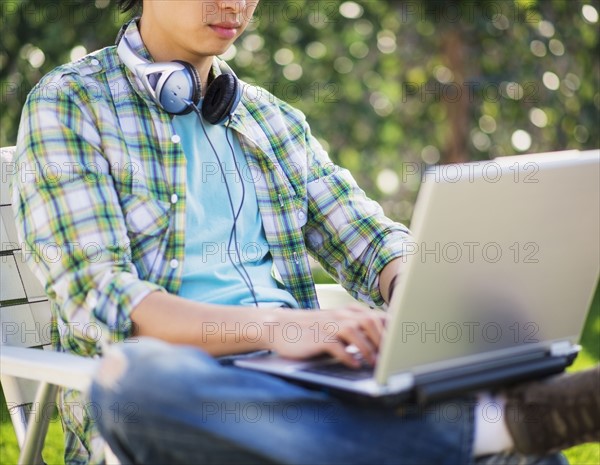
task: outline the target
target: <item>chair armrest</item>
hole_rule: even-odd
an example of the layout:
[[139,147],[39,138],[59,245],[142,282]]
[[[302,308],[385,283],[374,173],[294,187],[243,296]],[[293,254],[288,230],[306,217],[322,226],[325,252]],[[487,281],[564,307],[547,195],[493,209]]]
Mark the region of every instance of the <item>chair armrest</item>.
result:
[[3,346],[0,351],[0,375],[45,382],[59,386],[85,391],[89,388],[92,378],[101,360],[88,358],[65,353],[16,347]]
[[348,294],[342,286],[338,284],[317,284],[316,287],[317,295],[319,302],[321,308],[325,309],[338,307],[354,303],[358,303],[358,301]]
[[[0,352],[0,375],[45,382],[59,386],[85,391],[89,388],[92,378],[101,360],[78,356],[70,354],[50,351],[8,346],[2,346]],[[358,301],[351,296],[338,284],[321,284],[316,286],[319,300],[323,308],[330,308]]]

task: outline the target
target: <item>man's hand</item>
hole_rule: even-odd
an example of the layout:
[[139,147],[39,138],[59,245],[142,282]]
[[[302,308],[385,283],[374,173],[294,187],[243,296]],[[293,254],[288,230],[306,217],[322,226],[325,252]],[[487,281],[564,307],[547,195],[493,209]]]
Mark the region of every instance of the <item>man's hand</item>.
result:
[[279,313],[277,321],[271,324],[273,330],[269,332],[268,348],[275,351],[281,356],[296,359],[304,359],[324,353],[330,354],[346,365],[352,367],[360,367],[360,362],[345,349],[351,344],[356,347],[366,362],[371,364],[375,363],[385,325],[386,314],[380,311],[368,309],[357,304],[334,310],[306,311],[287,311],[283,314]]

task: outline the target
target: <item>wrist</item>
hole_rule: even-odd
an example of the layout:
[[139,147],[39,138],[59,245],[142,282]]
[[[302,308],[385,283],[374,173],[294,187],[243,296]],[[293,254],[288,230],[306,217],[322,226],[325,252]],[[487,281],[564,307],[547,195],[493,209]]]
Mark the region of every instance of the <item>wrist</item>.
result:
[[282,329],[289,319],[289,314],[292,310],[276,309],[261,309],[258,314],[258,319],[261,330],[260,332],[259,345],[262,350],[275,350],[276,344],[279,338],[277,336],[281,333]]
[[396,274],[391,278],[388,291],[388,304],[390,303],[393,295],[396,284],[397,279],[399,276],[399,274]]

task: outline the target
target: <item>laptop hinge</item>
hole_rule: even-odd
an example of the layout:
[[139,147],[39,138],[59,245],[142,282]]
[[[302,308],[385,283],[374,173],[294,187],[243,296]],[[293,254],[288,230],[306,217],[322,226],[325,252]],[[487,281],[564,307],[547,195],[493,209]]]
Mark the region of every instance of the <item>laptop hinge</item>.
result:
[[568,341],[560,341],[553,343],[550,347],[550,354],[553,356],[567,356],[572,354],[577,353],[581,350],[581,346],[572,344]]

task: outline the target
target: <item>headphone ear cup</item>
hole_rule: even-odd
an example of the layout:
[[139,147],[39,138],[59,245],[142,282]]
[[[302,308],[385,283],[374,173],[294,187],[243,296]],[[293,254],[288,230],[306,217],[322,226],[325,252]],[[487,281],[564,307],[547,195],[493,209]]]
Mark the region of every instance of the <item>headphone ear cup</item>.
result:
[[231,74],[227,73],[223,73],[216,78],[214,80],[207,89],[202,106],[202,115],[208,122],[214,125],[219,124],[225,120],[235,109],[240,100],[239,84],[237,78]]
[[[187,74],[191,87],[188,91],[188,95],[181,95],[182,99],[186,99],[192,101],[196,105],[199,103],[201,95],[201,82],[199,76],[195,67],[189,63],[185,61],[181,60],[172,60],[184,66],[185,70],[184,72]],[[176,112],[172,112],[168,111],[173,114],[187,114],[193,110],[187,105],[183,111]],[[161,105],[166,109],[165,105],[161,101]]]

